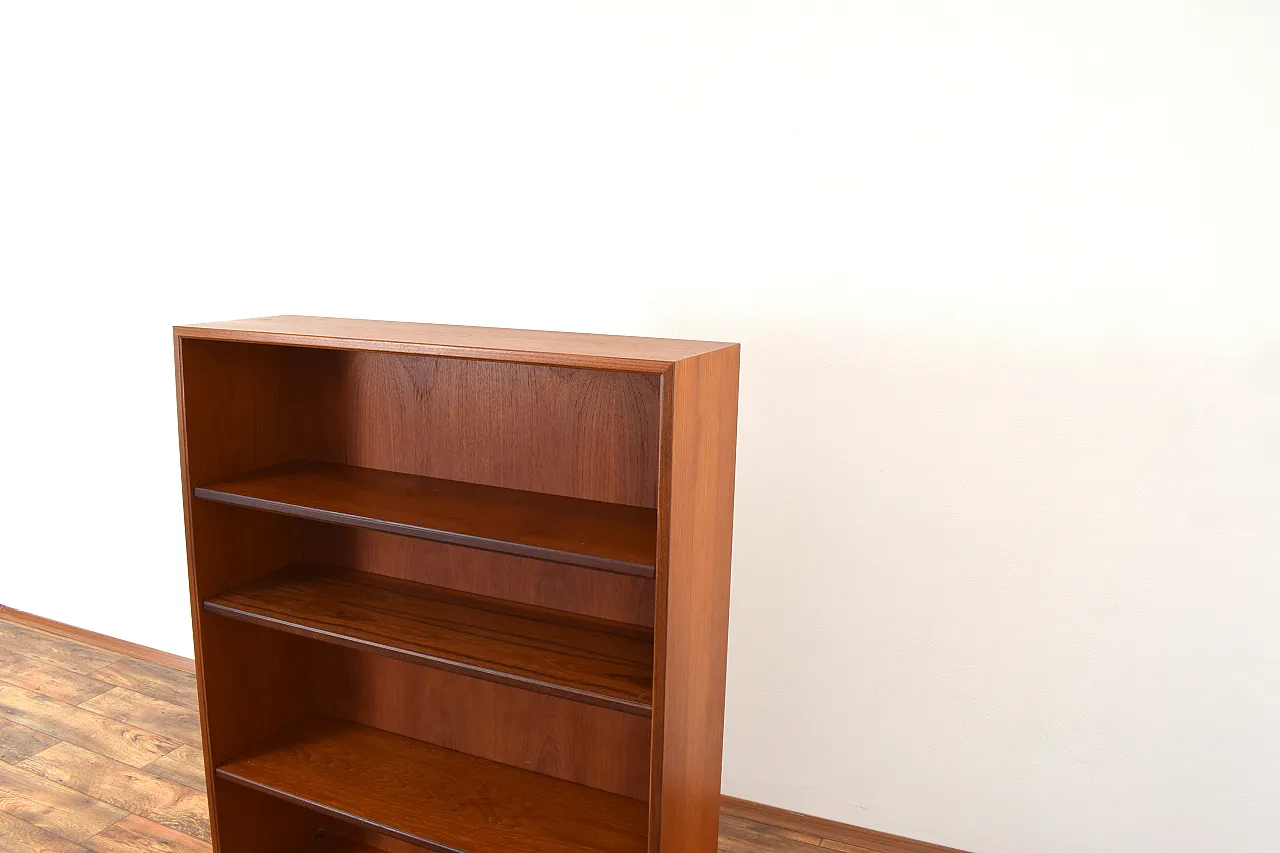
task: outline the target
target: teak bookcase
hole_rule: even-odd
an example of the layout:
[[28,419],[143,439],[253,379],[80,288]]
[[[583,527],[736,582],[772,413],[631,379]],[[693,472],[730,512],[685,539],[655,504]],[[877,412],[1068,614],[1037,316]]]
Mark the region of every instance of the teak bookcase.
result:
[[175,328],[184,499],[197,665],[215,852],[224,853],[430,850],[467,853],[714,853],[717,842],[734,481],[739,346],[730,344],[300,317],[276,317]]

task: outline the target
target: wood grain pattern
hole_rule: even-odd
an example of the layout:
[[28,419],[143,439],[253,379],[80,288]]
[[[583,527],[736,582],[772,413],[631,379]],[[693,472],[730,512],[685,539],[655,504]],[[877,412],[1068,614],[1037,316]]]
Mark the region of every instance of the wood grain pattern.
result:
[[0,853],[85,853],[86,848],[0,811]]
[[59,742],[58,738],[26,727],[0,716],[0,762],[15,764]]
[[645,849],[645,807],[643,802],[560,781],[347,722],[317,717],[218,769],[218,775],[342,819],[356,821],[388,835],[439,851],[473,853],[510,849],[533,853],[638,853]]
[[208,841],[210,836],[205,795],[201,793],[68,743],[61,743],[20,763],[19,767],[131,813],[146,817],[179,832]]
[[320,647],[312,660],[313,709],[322,713],[549,776],[640,799],[647,796],[650,722],[648,718],[416,665],[390,658],[330,646]]
[[869,848],[862,845],[856,845],[829,839],[822,839],[819,846],[821,850],[834,851],[838,853],[878,853],[878,850],[874,848]]
[[780,832],[789,832],[821,838],[820,846],[824,849],[857,853],[964,853],[957,849],[864,828],[724,795],[721,801],[722,814],[751,821],[757,825],[768,825]]
[[184,744],[168,754],[157,759],[143,768],[150,774],[201,791],[206,791],[205,765],[202,751],[199,746],[193,746]]
[[444,588],[652,628],[654,616],[653,579],[595,570],[342,526],[312,523],[306,531],[306,562],[328,562],[353,569]]
[[79,704],[82,708],[129,725],[155,732],[181,744],[196,745],[201,743],[200,726],[198,713],[183,707],[121,687],[115,687]]
[[127,812],[79,793],[21,768],[0,764],[0,811],[71,841],[82,842],[125,817]]
[[[657,376],[367,353],[310,351],[309,377],[313,387],[303,402],[311,429],[298,456],[365,467],[534,492],[652,508],[656,500],[659,393]],[[652,580],[334,525],[312,524],[306,532],[307,559],[608,619],[653,625]]]
[[297,461],[254,472],[230,481],[194,488],[195,497],[325,522],[336,523],[497,552],[639,576],[653,575],[655,512],[643,508],[330,463]]
[[354,352],[302,351],[298,355],[305,391],[298,403],[306,415],[302,437],[308,451],[294,456],[371,468],[588,500],[653,508],[656,502],[659,378],[634,374]]
[[657,621],[655,627],[655,689],[650,827],[650,853],[713,850],[716,845],[721,775],[735,473],[739,351],[736,346],[677,363],[663,379],[663,458],[659,490],[659,554],[656,583]]
[[719,850],[723,853],[816,853],[815,848],[821,847],[822,838],[782,830],[730,815],[721,815],[719,822]]
[[365,651],[626,712],[648,715],[652,707],[652,632],[620,623],[606,622],[333,567],[300,565],[205,602],[206,611]]
[[71,640],[97,651],[136,659],[191,673],[195,672],[195,660],[112,637],[2,605],[0,605],[0,620],[25,626],[44,633]]
[[76,704],[111,689],[111,685],[92,678],[4,648],[0,648],[0,678],[9,683],[35,691],[49,697],[72,704]]
[[12,622],[0,620],[0,646],[28,657],[37,659],[71,672],[87,675],[120,659],[119,655],[87,646]]
[[134,767],[141,767],[175,748],[179,745],[155,733],[139,729],[7,683],[0,681],[0,714],[11,721],[94,751]]
[[92,673],[92,677],[111,686],[125,688],[189,710],[198,710],[198,703],[195,677],[184,670],[177,670],[145,660],[131,659],[122,659]]
[[113,826],[83,843],[96,853],[212,853],[210,844],[136,815],[129,815]]
[[205,337],[233,341],[403,353],[422,355],[627,371],[661,373],[672,362],[726,346],[722,343],[528,330],[516,330],[430,324],[286,315],[176,327],[175,333],[188,338]]

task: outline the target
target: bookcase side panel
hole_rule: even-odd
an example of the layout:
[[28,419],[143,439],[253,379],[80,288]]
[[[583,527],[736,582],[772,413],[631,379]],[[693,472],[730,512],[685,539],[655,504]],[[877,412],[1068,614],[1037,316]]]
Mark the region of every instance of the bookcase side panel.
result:
[[655,640],[655,701],[650,806],[650,850],[654,853],[714,853],[717,846],[723,734],[736,440],[739,348],[732,346],[677,363],[664,379],[663,468],[660,490]]
[[215,835],[214,846],[215,853],[300,853],[314,849],[314,841],[322,824],[322,818],[305,809],[222,779],[216,779],[210,785],[211,796],[215,798],[223,812],[219,830]]
[[[179,409],[192,612],[206,771],[211,777],[213,768],[304,713],[306,648],[295,638],[236,626],[202,613],[202,600],[301,558],[303,541],[300,521],[192,500],[190,486],[293,457],[298,447],[298,422],[293,407],[297,366],[287,349],[178,339]],[[209,795],[215,850],[268,852],[294,836],[271,803],[224,794],[224,786],[209,784]],[[265,822],[261,814],[270,818],[252,847],[239,840],[242,828]]]

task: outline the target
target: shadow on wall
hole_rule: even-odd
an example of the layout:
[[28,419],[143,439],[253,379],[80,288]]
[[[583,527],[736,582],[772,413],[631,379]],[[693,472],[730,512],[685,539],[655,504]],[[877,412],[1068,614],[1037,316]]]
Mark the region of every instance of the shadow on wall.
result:
[[[1280,353],[1210,345],[1192,348],[947,338],[904,331],[814,336],[779,342],[775,331],[760,329],[760,341],[744,340],[725,778],[725,793],[967,849],[988,849],[1001,838],[1095,837],[1100,849],[1231,849],[1280,819],[1276,804],[1254,792],[1280,789],[1280,742],[1269,732],[1280,703],[1280,638],[1271,616],[1280,583]],[[1239,826],[1203,825],[1190,810],[1169,814],[1168,802],[1201,803],[1209,813],[1237,815]],[[1141,816],[1166,813],[1158,829]]]

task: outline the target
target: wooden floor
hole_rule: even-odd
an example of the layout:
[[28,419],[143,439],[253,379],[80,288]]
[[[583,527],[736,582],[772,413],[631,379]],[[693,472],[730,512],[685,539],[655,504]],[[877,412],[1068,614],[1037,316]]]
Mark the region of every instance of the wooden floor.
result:
[[[125,853],[207,853],[211,850],[194,677],[188,673],[47,633],[0,618],[0,853]],[[853,845],[774,827],[730,815],[722,815],[719,850],[724,853],[817,853],[821,850],[855,853],[879,853],[884,847]]]

